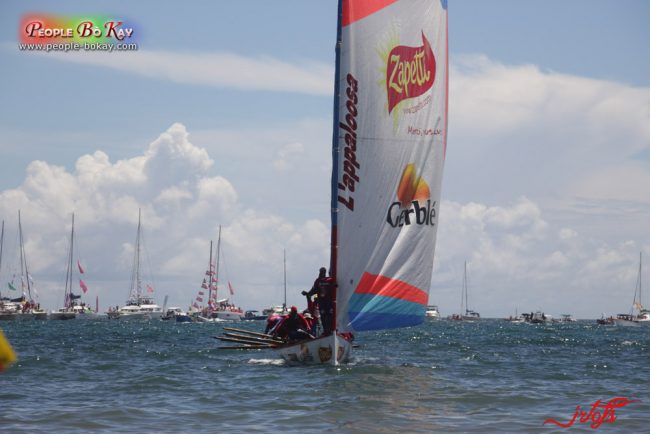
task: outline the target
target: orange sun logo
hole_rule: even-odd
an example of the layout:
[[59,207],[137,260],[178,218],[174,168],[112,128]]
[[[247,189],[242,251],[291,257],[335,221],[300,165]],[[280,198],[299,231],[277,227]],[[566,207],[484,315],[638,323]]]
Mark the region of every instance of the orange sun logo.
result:
[[397,196],[402,208],[407,208],[413,200],[417,200],[418,202],[426,200],[430,198],[430,190],[428,185],[424,179],[420,176],[417,176],[416,168],[414,163],[408,163],[404,169],[397,190]]

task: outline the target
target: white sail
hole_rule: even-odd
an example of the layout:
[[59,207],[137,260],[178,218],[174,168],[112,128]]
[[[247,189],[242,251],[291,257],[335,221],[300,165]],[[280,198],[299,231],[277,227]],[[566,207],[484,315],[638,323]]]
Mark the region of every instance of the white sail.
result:
[[365,0],[349,0],[341,2],[333,146],[332,203],[332,250],[331,273],[337,280],[336,309],[338,331],[368,330],[416,325],[424,320],[433,264],[447,132],[448,53],[446,1],[436,0],[369,1]]

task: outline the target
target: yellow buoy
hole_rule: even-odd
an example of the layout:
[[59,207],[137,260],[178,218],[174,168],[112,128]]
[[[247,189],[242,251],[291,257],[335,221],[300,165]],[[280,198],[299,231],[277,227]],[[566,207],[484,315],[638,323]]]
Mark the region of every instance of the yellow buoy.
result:
[[0,372],[6,369],[17,360],[16,355],[13,349],[5,337],[2,331],[0,329]]

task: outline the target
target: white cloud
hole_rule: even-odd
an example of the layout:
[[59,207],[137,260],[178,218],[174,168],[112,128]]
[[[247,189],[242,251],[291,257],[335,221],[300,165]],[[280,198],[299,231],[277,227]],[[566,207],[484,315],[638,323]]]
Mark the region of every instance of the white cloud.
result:
[[[33,274],[37,279],[41,300],[45,306],[54,307],[62,303],[61,281],[70,226],[70,214],[75,211],[77,240],[87,268],[86,282],[106,305],[122,304],[127,295],[138,214],[138,208],[142,209],[143,235],[145,241],[143,273],[152,280],[162,303],[162,294],[169,294],[172,302],[189,301],[195,294],[208,259],[210,240],[217,241],[219,226],[222,226],[222,259],[225,278],[233,282],[241,301],[259,308],[280,301],[272,290],[282,275],[282,251],[287,248],[288,266],[292,281],[304,290],[328,254],[328,227],[320,221],[308,220],[297,225],[263,210],[250,209],[241,203],[236,189],[227,178],[212,173],[214,162],[205,150],[191,143],[184,125],[174,124],[144,149],[140,155],[113,162],[103,150],[79,157],[73,172],[40,160],[29,164],[26,179],[16,188],[0,192],[0,214],[8,216],[21,209],[29,263]],[[1,274],[3,280],[18,267],[17,244],[13,243],[5,252]],[[15,233],[16,220],[7,220],[6,234]],[[288,145],[283,152],[299,152],[303,146]]]
[[302,154],[304,151],[304,146],[300,143],[290,143],[284,146],[277,152],[276,157],[273,163],[274,168],[280,171],[285,171],[289,170],[294,166],[295,162],[301,153]]
[[247,57],[231,53],[188,53],[140,50],[120,52],[118,56],[100,52],[53,52],[36,54],[55,60],[103,67],[156,79],[186,84],[201,85],[222,88],[232,88],[245,91],[268,91],[301,93],[315,95],[332,95],[334,70],[331,65],[313,61],[304,61],[294,64],[267,56]]

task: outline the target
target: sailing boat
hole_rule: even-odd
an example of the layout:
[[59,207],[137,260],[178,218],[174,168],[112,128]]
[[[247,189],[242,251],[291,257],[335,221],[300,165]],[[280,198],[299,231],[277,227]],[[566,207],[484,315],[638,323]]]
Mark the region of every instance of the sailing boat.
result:
[[[196,316],[196,320],[200,322],[242,321],[244,313],[241,309],[230,302],[228,297],[221,299],[217,298],[219,279],[219,273],[221,246],[221,226],[219,226],[219,232],[216,253],[216,263],[212,264],[212,240],[210,244],[210,252],[209,269],[206,273],[209,279],[209,284],[207,285],[208,293],[208,299],[207,306],[202,308],[200,314]],[[231,296],[235,294],[229,281],[228,286]],[[197,301],[202,297],[198,296]]]
[[162,310],[160,306],[156,304],[153,298],[150,294],[153,293],[153,287],[149,284],[146,285],[146,294],[143,288],[140,270],[141,244],[141,211],[139,210],[138,222],[133,262],[130,291],[126,305],[118,309],[107,312],[108,317],[114,319],[160,319],[162,316]]
[[282,305],[273,305],[268,308],[264,309],[259,317],[256,317],[256,319],[267,319],[273,315],[285,315],[289,313],[289,310],[287,306],[287,290],[286,267],[286,250],[283,250],[283,270],[284,282],[283,286],[284,292],[284,300]]
[[[209,265],[202,282],[201,287],[190,309],[190,318],[199,322],[210,322],[215,320],[209,317],[211,316],[209,310],[216,300],[216,287],[217,279],[215,271],[215,263],[213,263],[213,243],[211,239],[210,243],[209,258]],[[206,289],[207,291],[207,301],[204,305],[204,299],[206,299]]]
[[[644,308],[642,304],[642,252],[639,253],[639,265],[634,297],[630,314],[618,314],[616,319],[614,321],[616,325],[625,326],[636,326],[640,323],[646,323],[650,322],[650,310]],[[638,310],[638,314],[634,315],[634,310]]]
[[[13,301],[8,297],[3,297],[1,289],[0,290],[0,320],[9,320],[14,319],[14,314],[17,310],[19,305],[18,303]],[[2,268],[2,260],[4,241],[4,221],[3,219],[0,235],[0,273]]]
[[313,339],[277,347],[276,351],[287,361],[338,364],[350,358],[352,333],[361,331],[414,326],[423,322],[428,300],[433,264],[447,133],[448,48],[447,37],[447,0],[370,1],[348,0],[339,2],[338,17],[333,135],[333,166],[331,186],[331,235],[330,276],[335,280],[333,333]]
[[[67,265],[65,286],[64,295],[64,307],[50,313],[50,319],[55,320],[63,320],[79,318],[80,319],[88,319],[97,317],[96,313],[84,302],[80,302],[81,294],[73,294],[73,283],[75,271],[74,260],[74,212],[72,215],[72,222],[70,238],[70,245],[67,257]],[[85,293],[88,288],[83,280],[79,278],[79,287]],[[86,273],[78,259],[76,266],[80,274]]]
[[479,313],[469,309],[468,300],[468,291],[467,268],[467,263],[465,260],[464,265],[464,271],[462,288],[461,293],[461,313],[452,315],[447,319],[456,320],[465,320],[469,321],[481,319]]
[[[2,311],[0,309],[0,320],[23,320],[36,319],[43,320],[47,319],[47,312],[41,309],[39,304],[35,301],[36,293],[33,281],[29,271],[24,244],[20,210],[18,215],[20,262],[20,283],[22,294],[20,297],[8,299],[3,301]],[[8,283],[8,287],[12,290],[17,291],[15,277]],[[4,223],[2,233],[4,239]]]

